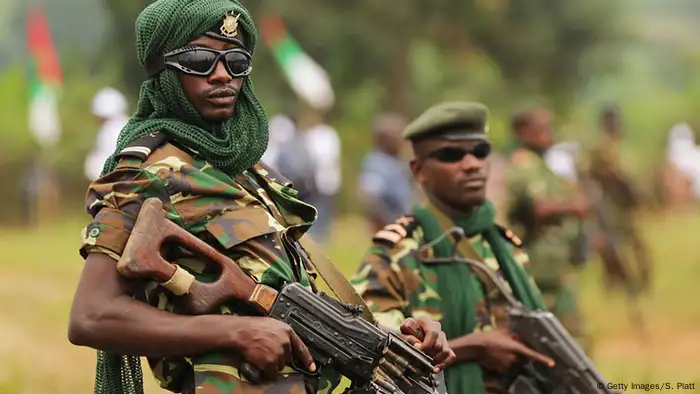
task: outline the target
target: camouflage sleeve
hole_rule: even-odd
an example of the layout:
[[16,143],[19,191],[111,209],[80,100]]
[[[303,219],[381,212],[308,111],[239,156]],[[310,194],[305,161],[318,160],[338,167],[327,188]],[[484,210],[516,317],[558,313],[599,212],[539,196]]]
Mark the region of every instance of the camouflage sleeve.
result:
[[120,166],[114,171],[98,179],[89,186],[86,199],[86,210],[94,219],[82,231],[82,244],[80,248],[80,255],[86,259],[89,253],[98,252],[107,254],[115,259],[119,258],[128,239],[143,201],[150,197],[159,197],[165,201],[169,201],[163,182],[158,176],[134,166]]
[[419,276],[414,270],[416,265],[415,256],[419,243],[416,238],[417,232],[405,239],[388,241],[381,238],[381,234],[389,230],[384,229],[374,236],[374,242],[367,252],[357,272],[350,281],[368,305],[381,325],[393,329],[398,329],[407,316],[412,316],[410,299],[413,294],[420,289],[421,281]]
[[510,199],[510,206],[517,203],[528,205],[546,196],[547,186],[546,179],[542,175],[536,158],[531,157],[531,152],[515,152],[511,164],[506,177],[506,183],[507,193]]

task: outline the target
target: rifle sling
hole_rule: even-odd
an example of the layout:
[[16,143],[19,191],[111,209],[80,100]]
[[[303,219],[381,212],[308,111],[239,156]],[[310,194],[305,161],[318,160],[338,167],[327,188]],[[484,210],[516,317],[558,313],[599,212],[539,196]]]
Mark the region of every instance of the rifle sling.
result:
[[362,317],[371,323],[377,324],[377,321],[366,303],[342,273],[307,235],[303,235],[299,241],[304,250],[309,257],[308,261],[316,270],[321,277],[326,283],[335,296],[343,303],[363,306]]
[[[429,201],[426,205],[427,210],[432,214],[443,231],[443,233],[455,227],[455,223],[446,215],[431,203]],[[485,264],[483,258],[475,251],[468,238],[464,237],[456,246],[459,253],[465,258],[472,259]],[[471,272],[477,275],[481,281],[487,288],[488,294],[492,294],[493,290],[500,293],[500,291],[488,276],[479,270],[473,268],[467,264]]]

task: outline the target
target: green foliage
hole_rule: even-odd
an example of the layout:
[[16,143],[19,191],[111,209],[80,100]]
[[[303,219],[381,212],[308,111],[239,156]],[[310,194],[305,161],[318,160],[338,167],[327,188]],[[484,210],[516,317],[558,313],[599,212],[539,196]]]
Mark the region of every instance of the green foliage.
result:
[[[678,0],[669,8],[663,0],[631,1],[534,0],[526,3],[507,0],[434,0],[429,3],[412,0],[358,0],[351,2],[307,0],[302,7],[286,0],[244,1],[258,22],[268,13],[281,14],[295,40],[330,73],[338,105],[328,114],[328,119],[340,132],[343,145],[343,188],[340,208],[347,213],[356,211],[354,189],[359,162],[370,146],[369,123],[378,110],[396,110],[411,118],[440,100],[481,100],[491,107],[491,136],[498,149],[509,144],[508,116],[516,106],[536,100],[555,109],[559,137],[589,141],[598,129],[597,112],[601,103],[616,102],[623,110],[628,132],[626,144],[629,168],[644,178],[663,157],[662,142],[669,127],[682,120],[700,127],[693,105],[700,97],[700,80],[696,75],[700,57],[693,43],[682,37],[694,37],[698,31],[693,22],[699,8],[692,2]],[[81,202],[84,189],[82,163],[98,127],[88,112],[91,96],[107,83],[127,91],[134,108],[143,73],[134,56],[134,19],[151,0],[92,1],[88,0],[44,0],[67,83],[61,98],[63,137],[58,150],[49,154],[67,188]],[[0,123],[3,143],[0,147],[0,167],[24,167],[36,153],[36,147],[27,129],[27,92],[22,41],[0,40],[0,59]],[[254,86],[269,114],[296,111],[300,102],[283,77],[268,48],[261,44],[255,56]],[[2,19],[16,30],[23,30],[23,12],[30,3],[11,0],[2,7],[9,13]],[[19,177],[6,176],[14,189]]]

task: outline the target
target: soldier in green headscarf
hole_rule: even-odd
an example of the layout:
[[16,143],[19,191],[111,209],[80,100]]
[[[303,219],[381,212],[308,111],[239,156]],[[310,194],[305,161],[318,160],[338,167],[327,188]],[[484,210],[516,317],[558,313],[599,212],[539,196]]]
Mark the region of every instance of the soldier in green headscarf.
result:
[[[72,343],[99,349],[95,392],[102,394],[137,394],[143,392],[138,356],[146,357],[160,386],[175,393],[220,394],[256,393],[278,394],[330,392],[340,379],[330,368],[319,378],[306,377],[289,366],[293,357],[311,372],[317,369],[308,349],[288,325],[274,319],[250,315],[250,309],[233,302],[220,305],[218,314],[187,316],[174,313],[174,297],[182,295],[177,287],[155,281],[131,282],[120,276],[115,266],[121,256],[144,200],[155,197],[161,200],[168,219],[226,254],[256,281],[280,290],[283,283],[297,282],[314,291],[315,271],[308,262],[299,241],[316,219],[316,209],[298,199],[290,184],[259,161],[268,143],[267,117],[256,97],[251,83],[252,57],[256,44],[256,30],[248,11],[236,0],[156,0],[139,15],[136,24],[138,57],[149,77],[142,85],[137,112],[121,132],[115,153],[105,164],[101,177],[89,186],[85,207],[94,220],[83,229],[81,255],[86,260],[71,309],[69,338]],[[215,281],[218,269],[182,248],[168,248],[166,258],[199,281]],[[241,357],[260,370],[265,384],[248,382],[237,370]],[[445,341],[423,344],[423,350],[438,360],[452,355]],[[426,318],[418,323],[428,332],[441,332]]]
[[575,260],[574,252],[579,245],[579,221],[589,216],[589,206],[574,186],[558,176],[547,167],[543,155],[553,144],[553,135],[551,128],[552,114],[544,108],[534,108],[515,113],[512,120],[512,130],[519,146],[511,152],[506,178],[507,190],[507,217],[514,230],[521,235],[532,263],[533,276],[544,297],[547,306],[584,348],[582,321],[576,300],[577,284],[577,272],[572,264]]
[[456,363],[444,372],[449,393],[504,393],[523,360],[532,359],[549,364],[552,360],[532,350],[513,338],[507,330],[508,322],[505,299],[489,282],[483,281],[463,263],[429,265],[423,258],[437,257],[446,258],[454,257],[454,241],[442,235],[455,226],[463,229],[467,238],[458,243],[458,255],[481,260],[506,282],[517,299],[530,309],[545,309],[539,291],[528,274],[528,257],[521,248],[521,243],[510,231],[496,224],[494,206],[485,196],[491,147],[488,141],[488,110],[483,104],[471,102],[448,102],[431,107],[409,125],[404,132],[404,138],[410,140],[415,157],[411,162],[411,170],[415,180],[420,183],[427,198],[425,202],[414,207],[410,213],[376,233],[357,273],[351,281],[384,326],[397,328],[406,317],[432,316],[433,320],[439,321],[457,357]]

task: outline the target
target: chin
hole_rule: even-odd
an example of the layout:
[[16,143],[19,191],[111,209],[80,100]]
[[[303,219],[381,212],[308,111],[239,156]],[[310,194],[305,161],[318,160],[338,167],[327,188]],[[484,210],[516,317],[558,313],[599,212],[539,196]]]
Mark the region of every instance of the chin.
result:
[[462,205],[466,207],[472,208],[480,206],[484,204],[486,200],[486,198],[485,194],[481,193],[479,194],[467,195],[463,196],[462,200],[461,201]]
[[202,114],[202,118],[208,121],[217,122],[222,122],[234,116],[234,108],[219,108],[207,111]]

